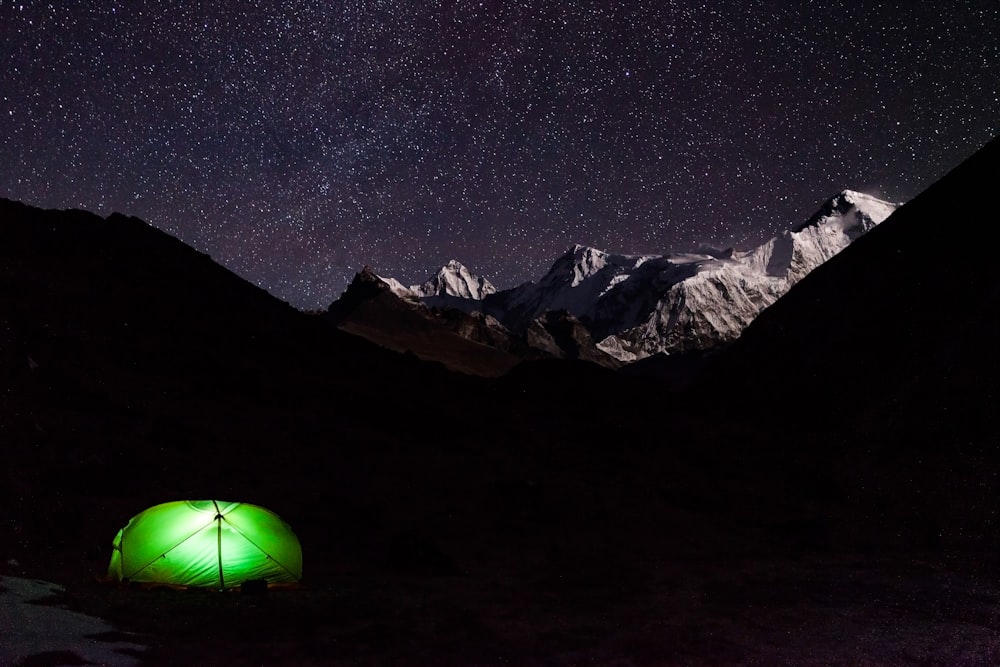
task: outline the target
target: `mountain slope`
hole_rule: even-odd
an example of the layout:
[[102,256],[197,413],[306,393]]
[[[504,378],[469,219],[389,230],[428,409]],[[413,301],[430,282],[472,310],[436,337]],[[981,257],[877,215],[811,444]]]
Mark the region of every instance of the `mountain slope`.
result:
[[709,384],[717,387],[722,376],[731,379],[723,385],[742,395],[776,398],[790,390],[811,396],[814,401],[861,400],[875,425],[884,430],[900,420],[939,431],[966,419],[970,424],[995,424],[993,397],[1000,395],[1000,358],[995,341],[1000,339],[1000,275],[990,261],[967,251],[963,239],[987,238],[997,219],[994,190],[1000,179],[1000,139],[993,141],[834,258],[811,273],[753,323],[732,350],[721,356]]
[[633,326],[614,331],[601,345],[621,350],[617,356],[640,359],[660,351],[672,353],[709,349],[736,339],[758,314],[777,300],[796,282],[884,220],[895,209],[893,205],[870,196],[847,190],[833,197],[801,227],[783,233],[748,252],[735,252],[726,257],[693,257],[687,260],[695,264],[693,273],[671,284],[661,295],[646,317]]
[[[454,371],[487,377],[501,376],[522,360],[533,356],[530,348],[513,337],[498,323],[481,315],[472,315],[456,310],[439,311],[427,307],[418,300],[415,292],[393,280],[383,279],[366,266],[355,278],[341,297],[329,306],[323,317],[341,330],[367,339],[381,346],[399,352],[411,352],[420,358],[439,362]],[[452,283],[441,279],[440,288],[445,295]],[[427,290],[436,296],[438,287]]]
[[417,296],[425,299],[433,297],[444,297],[449,296],[464,299],[482,300],[489,294],[495,293],[496,289],[489,281],[474,274],[457,260],[451,260],[421,285],[411,286],[410,291]]
[[[890,216],[887,220],[801,280],[785,296],[761,314],[732,346],[716,354],[688,388],[687,398],[694,404],[725,404],[731,419],[745,419],[761,435],[747,465],[774,466],[797,478],[822,477],[825,485],[840,500],[816,512],[815,524],[860,544],[906,543],[932,553],[954,545],[996,542],[996,481],[1000,476],[1000,347],[1000,272],[974,248],[980,239],[990,239],[997,220],[995,189],[1000,180],[1000,141],[998,137]],[[736,443],[729,455],[738,456]]]
[[406,389],[436,381],[441,371],[385,350],[358,337],[339,332],[315,317],[299,312],[177,240],[137,219],[114,214],[106,219],[84,211],[47,211],[0,199],[0,366],[23,391],[11,390],[5,398],[8,406],[21,402],[74,401],[150,415],[148,423],[172,419],[169,406],[182,401],[198,419],[211,419],[211,410],[228,411],[240,405],[286,405],[317,400],[321,395],[336,395],[346,412],[379,394],[374,387],[385,381]]

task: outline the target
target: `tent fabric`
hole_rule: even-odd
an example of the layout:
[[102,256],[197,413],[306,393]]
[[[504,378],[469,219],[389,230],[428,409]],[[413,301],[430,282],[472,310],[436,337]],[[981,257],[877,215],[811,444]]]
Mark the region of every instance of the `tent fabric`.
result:
[[110,578],[120,581],[201,587],[234,588],[246,581],[263,579],[270,583],[292,583],[300,581],[302,574],[302,558],[300,542],[291,529],[279,516],[262,507],[246,503],[205,500],[168,502],[148,508],[131,519],[115,538],[108,572]]

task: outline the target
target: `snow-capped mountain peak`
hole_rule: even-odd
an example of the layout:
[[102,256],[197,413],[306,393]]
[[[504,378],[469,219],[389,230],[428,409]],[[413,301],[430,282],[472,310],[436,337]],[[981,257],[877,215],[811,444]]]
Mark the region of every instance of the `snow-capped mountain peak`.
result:
[[844,190],[829,199],[804,223],[775,237],[751,251],[739,254],[740,260],[763,270],[767,275],[787,279],[794,283],[813,269],[832,257],[860,236],[869,231],[886,218],[896,209],[897,205],[857,191]]
[[652,256],[612,254],[592,247],[576,244],[559,257],[539,284],[548,287],[557,286],[561,288],[576,288],[600,275],[600,282],[609,282],[617,275],[630,272]]
[[356,281],[372,284],[383,283],[388,289],[399,297],[412,299],[414,296],[411,290],[395,279],[377,274],[372,268],[366,265],[356,277]]
[[572,286],[577,286],[585,280],[598,272],[608,264],[608,254],[595,248],[576,244],[563,256],[570,264],[568,268],[571,273],[570,281]]
[[856,231],[858,235],[866,232],[890,215],[899,206],[862,192],[846,189],[827,200],[813,216],[791,232],[801,232],[809,227],[834,225],[843,231]]
[[457,260],[452,259],[421,285],[410,286],[410,291],[418,297],[422,298],[438,296],[449,296],[480,301],[488,295],[496,292],[496,288],[486,279],[474,274]]

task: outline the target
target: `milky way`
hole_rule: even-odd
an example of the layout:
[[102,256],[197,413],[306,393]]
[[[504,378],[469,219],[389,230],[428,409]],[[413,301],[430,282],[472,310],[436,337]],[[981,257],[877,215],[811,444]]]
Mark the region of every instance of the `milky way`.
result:
[[1000,5],[996,1],[939,3],[638,0],[626,2],[329,1],[241,2],[0,2],[0,195],[38,206],[134,214],[181,239],[286,301],[303,308],[325,307],[364,264],[409,284],[454,257],[502,288],[539,276],[573,242],[626,254],[690,250],[702,245],[746,247],[805,220],[826,197],[848,186],[896,201],[908,200],[1000,132]]

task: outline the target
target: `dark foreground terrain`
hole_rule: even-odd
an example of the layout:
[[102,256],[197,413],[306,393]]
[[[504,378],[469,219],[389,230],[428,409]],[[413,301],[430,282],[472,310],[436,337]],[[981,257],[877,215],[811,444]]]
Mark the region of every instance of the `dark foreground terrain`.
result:
[[[87,480],[87,470],[51,463],[43,482],[24,479],[17,485],[26,506],[4,541],[4,556],[20,563],[3,571],[57,581],[68,591],[56,601],[107,620],[146,646],[145,664],[436,665],[914,664],[985,665],[1000,661],[999,563],[990,538],[953,532],[943,523],[956,509],[906,489],[908,484],[934,485],[883,465],[855,474],[865,464],[856,450],[840,462],[818,467],[799,459],[781,460],[798,446],[834,450],[848,445],[796,430],[788,441],[755,441],[752,436],[669,418],[655,438],[633,438],[628,424],[615,425],[626,438],[581,437],[588,425],[566,429],[565,439],[514,437],[501,425],[453,433],[445,428],[433,442],[354,432],[359,449],[344,457],[335,441],[309,443],[311,458],[300,464],[278,456],[270,466],[257,467],[279,438],[286,453],[308,436],[277,421],[257,419],[254,437],[243,432],[240,451],[248,460],[220,472],[214,458],[156,469],[156,461],[138,458],[117,472],[125,479],[151,467],[141,488],[122,480],[120,489]],[[272,590],[266,595],[120,587],[99,583],[115,530],[139,509],[166,498],[204,496],[217,488],[219,496],[247,498],[276,509],[294,525],[304,547],[306,576],[301,590]],[[525,423],[544,423],[543,411],[513,402]],[[877,480],[884,488],[869,494],[857,478]],[[152,458],[184,458],[164,446]],[[762,461],[757,450],[777,452]]]
[[[900,664],[986,665],[1000,663],[1000,564],[996,555],[1000,430],[996,417],[1000,283],[986,261],[943,252],[928,237],[944,219],[979,234],[997,222],[989,202],[1000,175],[1000,144],[994,143],[804,280],[734,347],[710,360],[682,394],[650,378],[568,361],[526,362],[497,380],[460,375],[357,339],[280,303],[175,240],[134,219],[42,210],[0,201],[0,574],[35,577],[66,586],[54,602],[104,618],[149,647],[142,659],[152,665],[451,665]],[[273,509],[290,523],[303,543],[304,586],[261,595],[121,587],[101,583],[115,532],[142,509],[167,500],[213,498],[251,502]],[[82,664],[73,654],[39,654],[25,665]]]

